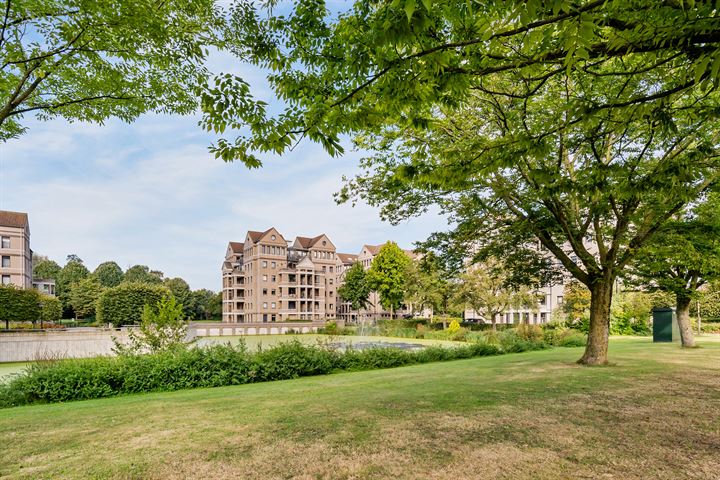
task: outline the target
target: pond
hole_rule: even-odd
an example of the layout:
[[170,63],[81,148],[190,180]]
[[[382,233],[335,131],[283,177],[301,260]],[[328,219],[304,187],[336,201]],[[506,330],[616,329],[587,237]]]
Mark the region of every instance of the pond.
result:
[[319,334],[289,334],[285,335],[257,335],[204,337],[198,338],[197,344],[201,346],[227,343],[236,344],[243,340],[250,350],[255,350],[259,347],[264,348],[271,347],[278,344],[297,340],[307,345],[326,345],[336,348],[344,348],[348,346],[359,349],[364,349],[376,347],[387,348],[399,348],[407,350],[414,350],[421,349],[426,346],[442,346],[449,347],[461,345],[464,343],[451,341],[373,336],[334,336]]

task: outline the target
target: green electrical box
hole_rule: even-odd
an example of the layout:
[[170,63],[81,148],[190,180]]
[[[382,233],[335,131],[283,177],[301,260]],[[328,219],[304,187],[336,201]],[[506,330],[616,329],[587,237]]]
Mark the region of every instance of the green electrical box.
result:
[[679,339],[679,332],[675,316],[674,309],[670,308],[656,308],[652,310],[653,324],[653,342],[672,342]]

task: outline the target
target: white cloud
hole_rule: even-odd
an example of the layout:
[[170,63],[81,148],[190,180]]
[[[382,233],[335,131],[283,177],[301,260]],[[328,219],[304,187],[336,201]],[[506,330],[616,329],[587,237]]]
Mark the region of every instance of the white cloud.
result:
[[62,262],[68,253],[78,254],[91,269],[104,260],[116,260],[123,268],[136,264],[146,264],[171,276],[182,276],[195,288],[220,289],[220,267],[228,240],[242,240],[247,230],[276,226],[285,236],[328,234],[340,251],[357,252],[364,243],[379,243],[391,238],[406,247],[446,225],[438,216],[427,216],[396,227],[380,222],[377,211],[367,206],[335,205],[332,194],[340,188],[342,174],[352,174],[356,169],[358,153],[350,153],[340,158],[329,158],[318,145],[304,143],[283,158],[269,157],[261,169],[249,170],[240,164],[226,164],[216,159],[206,150],[211,138],[198,130],[195,119],[147,115],[131,126],[115,121],[105,128],[56,121],[33,124],[30,133],[0,148],[0,187],[5,177],[5,194],[0,196],[0,209],[27,211],[30,215],[33,250]]

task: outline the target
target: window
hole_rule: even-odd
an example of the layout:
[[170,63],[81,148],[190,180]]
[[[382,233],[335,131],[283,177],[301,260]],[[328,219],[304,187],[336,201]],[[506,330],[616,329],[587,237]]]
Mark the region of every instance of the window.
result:
[[333,268],[331,265],[329,268],[329,272],[332,273],[333,273]]
[[267,275],[263,275],[262,277],[263,281],[267,281],[268,280],[268,276]]
[[276,294],[276,290],[274,289],[271,290],[271,295],[275,296]]
[[275,235],[271,235],[271,240],[276,240],[276,236]]
[[272,275],[271,278],[271,282],[276,282],[276,275]]
[[10,256],[2,256],[2,267],[7,268],[9,268],[11,265]]
[[271,268],[274,269],[276,268],[276,262],[272,261],[274,262],[271,262]]
[[6,236],[2,236],[1,239],[1,248],[10,248],[10,237]]
[[333,283],[333,279],[329,279],[329,284],[332,285]]
[[262,294],[264,295],[267,295],[268,290],[265,288],[262,290]]
[[267,268],[268,264],[267,261],[262,261],[262,266],[263,268]]
[[268,306],[267,302],[263,302],[263,308],[267,308],[267,304]]
[[267,322],[268,316],[267,314],[263,314],[263,322]]
[[266,246],[262,245],[261,248],[262,253],[265,254],[266,252]]
[[271,308],[275,309],[276,307],[276,302],[272,302],[271,304]]
[[272,315],[271,318],[271,322],[275,322],[276,320],[276,315]]
[[10,275],[2,275],[2,284],[5,285],[9,285],[11,281],[10,279]]
[[322,270],[324,274],[326,271],[326,266],[322,266]]
[[557,299],[557,304],[559,305],[563,303],[563,296],[558,296]]

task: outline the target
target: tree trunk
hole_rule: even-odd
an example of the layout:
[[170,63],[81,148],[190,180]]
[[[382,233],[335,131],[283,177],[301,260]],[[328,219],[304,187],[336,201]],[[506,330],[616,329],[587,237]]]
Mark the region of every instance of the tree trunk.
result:
[[491,316],[492,329],[494,332],[497,331],[497,327],[496,323],[497,321],[496,314],[492,313]]
[[584,354],[577,362],[584,365],[606,365],[608,362],[608,347],[610,315],[614,278],[601,278],[591,285],[590,323],[586,348]]
[[677,321],[680,333],[682,347],[692,348],[696,346],[693,333],[691,327],[689,311],[690,309],[690,299],[684,296],[676,295],[676,311]]

